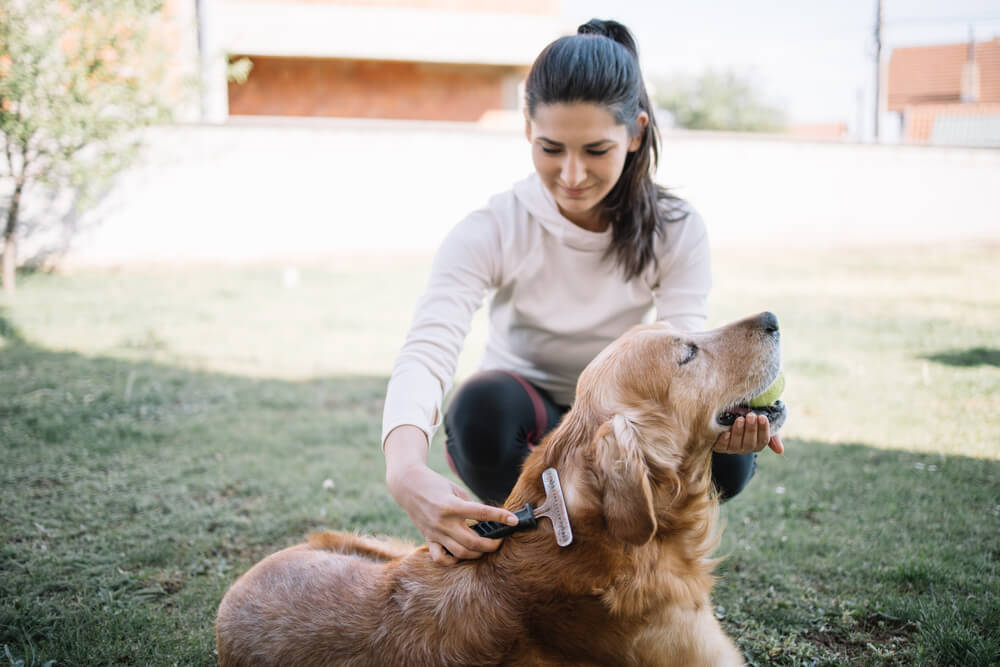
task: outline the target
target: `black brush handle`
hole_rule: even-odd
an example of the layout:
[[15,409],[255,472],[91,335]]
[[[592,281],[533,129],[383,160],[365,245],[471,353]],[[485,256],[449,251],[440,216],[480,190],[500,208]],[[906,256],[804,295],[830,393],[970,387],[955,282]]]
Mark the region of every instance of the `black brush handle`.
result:
[[477,534],[483,537],[491,539],[497,539],[511,534],[518,531],[529,529],[537,527],[537,519],[535,518],[531,504],[526,504],[524,508],[515,513],[519,520],[518,525],[513,526],[492,521],[486,521],[477,523],[470,526]]

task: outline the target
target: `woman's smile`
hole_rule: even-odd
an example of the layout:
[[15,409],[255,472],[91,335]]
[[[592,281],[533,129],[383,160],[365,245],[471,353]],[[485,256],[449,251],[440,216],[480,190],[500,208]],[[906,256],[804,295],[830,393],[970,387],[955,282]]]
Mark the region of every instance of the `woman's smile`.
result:
[[592,186],[579,187],[573,188],[568,187],[560,184],[559,187],[561,187],[566,195],[566,196],[574,198],[585,196],[588,190],[590,190]]

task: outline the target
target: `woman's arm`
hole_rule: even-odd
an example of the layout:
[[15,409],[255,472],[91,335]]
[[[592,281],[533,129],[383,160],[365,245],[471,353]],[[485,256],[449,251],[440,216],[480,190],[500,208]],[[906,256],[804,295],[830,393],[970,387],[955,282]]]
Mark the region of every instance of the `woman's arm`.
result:
[[479,211],[466,218],[450,232],[435,255],[427,288],[417,307],[406,341],[397,358],[387,390],[383,421],[383,446],[386,463],[386,480],[389,491],[427,541],[432,558],[439,563],[453,564],[458,559],[476,558],[499,547],[501,541],[484,539],[469,528],[466,520],[506,522],[517,517],[506,510],[473,502],[465,491],[431,469],[426,462],[429,442],[441,422],[443,397],[452,383],[458,358],[474,312],[480,307],[487,291],[499,281],[502,246],[496,221],[488,211]]
[[393,429],[405,424],[419,427],[429,442],[441,423],[443,398],[453,382],[458,358],[470,327],[473,314],[482,305],[485,295],[499,281],[501,246],[497,225],[488,211],[479,211],[466,218],[449,233],[435,255],[426,289],[418,303],[405,342],[397,356],[387,388],[383,417],[382,444]]

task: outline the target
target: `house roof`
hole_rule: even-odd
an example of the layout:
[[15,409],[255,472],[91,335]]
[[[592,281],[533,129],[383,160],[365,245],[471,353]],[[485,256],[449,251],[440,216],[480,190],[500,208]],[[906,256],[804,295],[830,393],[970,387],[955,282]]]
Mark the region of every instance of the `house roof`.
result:
[[[901,112],[906,106],[960,102],[963,65],[968,61],[969,43],[955,44],[898,48],[894,49],[890,57],[888,79],[888,110]],[[1000,103],[1000,36],[990,41],[975,44],[975,61],[978,65],[980,85],[978,101],[982,103]]]

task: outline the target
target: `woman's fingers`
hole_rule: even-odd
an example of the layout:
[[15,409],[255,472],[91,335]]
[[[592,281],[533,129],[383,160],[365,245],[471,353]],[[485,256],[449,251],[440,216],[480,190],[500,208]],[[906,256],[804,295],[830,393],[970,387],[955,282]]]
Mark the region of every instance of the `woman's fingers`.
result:
[[770,426],[768,418],[762,415],[757,415],[757,425],[755,441],[753,442],[752,449],[753,452],[761,452],[766,446],[770,439]]
[[[766,416],[751,412],[737,419],[729,431],[720,434],[713,448],[714,452],[733,454],[743,454],[759,452],[770,444],[775,444],[770,431],[770,425]],[[780,439],[776,445],[781,446]]]
[[508,525],[517,525],[518,521],[516,515],[502,508],[463,500],[456,498],[451,501],[448,512],[460,520],[458,525],[449,523],[448,537],[458,543],[462,548],[475,555],[467,556],[462,556],[452,551],[454,555],[464,558],[468,557],[477,558],[484,553],[495,551],[501,545],[501,540],[483,538],[470,528],[466,520],[477,522],[490,521]]
[[486,521],[493,521],[509,525],[517,525],[518,521],[517,517],[514,513],[502,508],[468,501],[458,500],[453,507],[453,511],[464,519],[469,519],[477,522]]
[[446,551],[442,545],[436,542],[428,542],[428,547],[432,560],[439,564],[446,565],[452,565],[458,562],[456,558],[455,558]]
[[483,554],[483,552],[466,547],[461,541],[454,539],[449,536],[445,536],[441,538],[441,543],[450,555],[459,560],[466,560],[480,558]]
[[745,431],[746,421],[745,417],[738,417],[731,428],[731,437],[727,453],[741,453]]
[[[432,522],[434,527],[426,536],[429,543],[436,542],[458,559],[468,559],[479,558],[485,553],[497,550],[503,542],[499,539],[488,539],[481,536],[470,527],[468,520],[477,521],[493,521],[509,525],[517,525],[517,518],[514,514],[503,509],[460,499],[453,495],[441,508],[440,515]],[[439,562],[446,563],[446,561],[434,559]]]
[[719,434],[715,443],[712,448],[713,452],[723,453],[727,453],[729,444],[731,440],[731,431],[726,431]]
[[768,422],[767,418],[751,412],[746,415],[745,420],[746,424],[742,446],[739,453],[748,453],[760,451],[761,448],[766,445],[767,438],[760,442],[762,435],[766,433],[768,426]]

